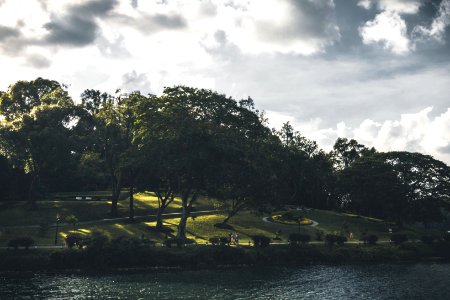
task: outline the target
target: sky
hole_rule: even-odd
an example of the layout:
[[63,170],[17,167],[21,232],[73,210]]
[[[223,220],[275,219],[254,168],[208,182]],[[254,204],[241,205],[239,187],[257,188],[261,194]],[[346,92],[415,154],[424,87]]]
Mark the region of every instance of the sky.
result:
[[361,143],[381,151],[403,151],[422,152],[450,164],[450,0],[83,0],[0,0],[0,90],[6,91],[9,85],[19,80],[30,80],[40,77],[56,80],[67,85],[72,98],[77,102],[82,91],[91,88],[112,93],[119,88],[125,92],[138,91],[160,95],[164,87],[181,84],[218,91],[237,100],[252,97],[258,109],[264,110],[272,127],[278,128],[287,120],[303,135],[316,141],[325,150],[331,150],[337,137],[355,138]]

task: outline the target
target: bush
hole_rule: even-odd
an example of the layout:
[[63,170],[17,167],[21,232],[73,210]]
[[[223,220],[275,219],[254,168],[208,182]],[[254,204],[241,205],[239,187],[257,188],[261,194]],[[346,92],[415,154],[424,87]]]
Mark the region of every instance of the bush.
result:
[[378,239],[378,237],[376,235],[372,234],[368,235],[366,235],[361,238],[361,240],[365,243],[363,244],[375,245],[377,243]]
[[114,248],[119,249],[126,249],[126,250],[130,249],[134,249],[139,247],[143,244],[143,240],[140,239],[135,237],[121,236],[117,238],[116,238],[111,241],[111,244]]
[[408,238],[406,234],[397,233],[393,233],[390,238],[391,242],[392,242],[396,244],[400,244],[405,242],[408,241]]
[[289,242],[292,244],[302,243],[303,244],[309,243],[310,239],[311,239],[310,235],[306,234],[297,233],[293,233],[289,235]]
[[89,236],[83,240],[83,244],[89,249],[96,250],[101,250],[105,248],[108,244],[110,240],[110,238],[108,234],[104,231],[99,229],[93,229]]
[[166,240],[164,244],[169,248],[170,248],[174,245],[178,246],[176,247],[181,247],[182,245],[191,244],[195,243],[194,240],[186,238],[182,239],[174,237],[175,238],[170,238]]
[[19,247],[23,247],[27,250],[28,250],[30,246],[34,245],[34,243],[35,243],[33,239],[29,237],[21,237],[19,238],[13,239],[8,242],[8,248],[10,247],[15,249],[16,251]]
[[209,242],[213,245],[218,245],[220,240],[220,237],[214,236],[216,237],[213,237],[209,238]]
[[331,234],[327,234],[325,237],[325,243],[330,246],[333,246],[334,244],[343,245],[347,240],[348,239],[344,236]]
[[225,245],[229,245],[230,243],[230,239],[227,237],[220,237],[219,240],[220,245],[225,246]]
[[254,244],[254,247],[260,247],[265,248],[263,247],[268,247],[270,244],[271,239],[270,238],[263,235],[254,235],[256,236],[251,236],[252,239]]
[[322,241],[324,236],[325,235],[323,230],[317,230],[315,234],[316,234],[316,240],[318,241]]
[[80,235],[74,234],[68,234],[65,239],[66,244],[69,249],[71,249],[75,246],[76,246],[81,249],[83,245],[83,239]]
[[433,243],[435,239],[433,236],[427,235],[422,235],[420,239],[424,244],[428,244],[429,245],[433,244]]
[[219,245],[223,246],[229,244],[229,239],[227,237],[223,237],[216,236],[209,238],[209,242],[213,245]]

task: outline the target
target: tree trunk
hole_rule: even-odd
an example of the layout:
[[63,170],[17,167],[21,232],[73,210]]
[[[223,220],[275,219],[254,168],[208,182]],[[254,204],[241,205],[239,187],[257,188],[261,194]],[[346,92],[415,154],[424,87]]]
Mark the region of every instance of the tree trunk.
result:
[[121,186],[121,180],[120,175],[117,177],[113,175],[112,184],[112,198],[111,213],[111,217],[117,217],[118,213],[117,207],[118,205],[118,201],[120,196]]
[[223,220],[222,224],[227,224],[227,222],[241,210],[244,206],[244,204],[236,202],[237,203],[233,203],[233,207],[232,208],[228,213],[227,217]]
[[182,197],[182,214],[178,227],[177,238],[182,239],[186,239],[186,230],[187,220],[191,212],[193,203],[196,201],[197,197],[196,193],[193,194],[190,200],[189,201],[189,196],[190,192],[188,192],[183,196]]
[[160,207],[158,210],[156,218],[156,228],[158,231],[162,230],[163,226],[162,213],[163,215],[163,209]]
[[167,192],[166,190],[164,197],[162,195],[160,191],[157,191],[156,194],[158,198],[158,210],[156,218],[156,229],[159,231],[163,229],[163,220],[162,215],[164,214],[165,210],[170,204],[174,199],[174,195],[169,189]]
[[187,201],[187,199],[182,199],[182,214],[178,227],[177,238],[180,239],[185,239],[186,237],[186,229],[187,219],[189,215]]

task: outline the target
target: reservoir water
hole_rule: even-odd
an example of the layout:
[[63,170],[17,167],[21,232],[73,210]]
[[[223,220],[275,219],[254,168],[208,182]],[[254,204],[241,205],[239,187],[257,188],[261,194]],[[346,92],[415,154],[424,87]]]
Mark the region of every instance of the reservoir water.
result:
[[313,266],[285,268],[249,268],[209,271],[154,271],[108,275],[81,275],[30,273],[0,273],[0,299],[450,299],[450,264],[421,264],[370,265],[358,266],[351,265],[341,266],[317,265]]

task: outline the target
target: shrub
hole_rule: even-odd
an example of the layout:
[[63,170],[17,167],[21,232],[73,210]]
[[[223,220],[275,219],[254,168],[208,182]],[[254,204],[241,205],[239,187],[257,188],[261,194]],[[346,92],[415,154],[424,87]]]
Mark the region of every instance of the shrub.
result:
[[81,249],[83,245],[83,238],[80,236],[76,234],[68,234],[65,239],[66,244],[69,249],[71,249],[75,246],[76,246]]
[[433,244],[433,243],[435,239],[433,236],[427,235],[422,235],[420,239],[424,244],[428,244],[429,245]]
[[110,238],[108,234],[104,231],[99,229],[93,229],[89,236],[83,240],[83,244],[89,249],[96,250],[101,250],[105,248],[108,244],[110,240]]
[[347,243],[347,237],[341,235],[337,235],[336,238],[336,243],[339,245],[343,245],[346,241]]
[[116,248],[119,249],[134,249],[139,247],[143,244],[143,240],[140,239],[135,237],[121,236],[117,238],[116,238],[111,241],[111,245]]
[[344,236],[332,234],[327,234],[325,237],[325,243],[330,246],[333,246],[334,244],[343,245],[347,240],[348,239]]
[[310,235],[306,234],[297,233],[293,233],[289,235],[289,241],[291,244],[295,244],[300,243],[304,244],[309,242],[311,238]]
[[174,237],[175,238],[170,238],[165,241],[165,245],[170,248],[174,245],[178,246],[176,247],[180,247],[183,245],[189,244],[193,244],[194,242],[194,240],[186,238],[182,239]]
[[22,237],[14,239],[13,239],[8,242],[8,247],[14,248],[16,251],[19,247],[23,247],[27,250],[28,250],[30,246],[34,245],[34,243],[35,243],[33,239],[29,237]]
[[219,245],[223,246],[229,244],[229,239],[227,237],[223,237],[216,236],[209,238],[209,242],[213,245]]
[[224,246],[225,245],[229,245],[230,243],[230,241],[228,237],[220,237],[219,240],[220,245]]
[[391,242],[395,243],[396,244],[400,244],[405,242],[408,241],[408,238],[406,234],[398,233],[393,233],[390,238]]
[[220,237],[214,236],[216,237],[213,237],[209,238],[209,242],[213,245],[218,245],[220,240]]
[[324,236],[324,231],[322,230],[317,230],[315,234],[316,234],[316,240],[318,241],[322,241]]
[[377,243],[378,239],[378,237],[376,235],[372,234],[368,235],[366,235],[361,238],[361,240],[365,243],[363,244],[375,245]]
[[270,238],[263,235],[255,235],[250,237],[252,238],[254,245],[254,247],[260,247],[265,248],[263,247],[268,247],[270,244],[271,239]]

